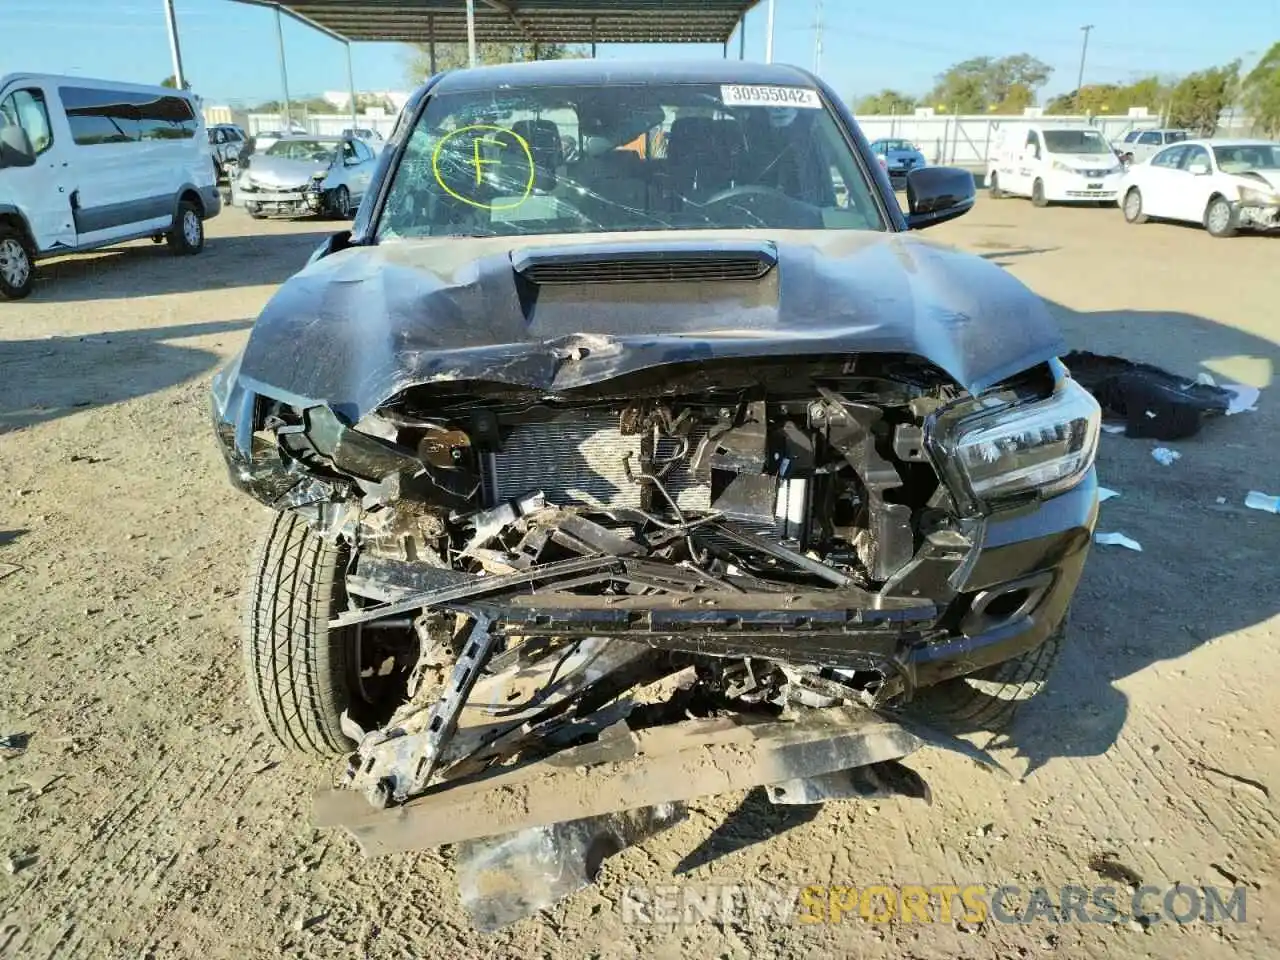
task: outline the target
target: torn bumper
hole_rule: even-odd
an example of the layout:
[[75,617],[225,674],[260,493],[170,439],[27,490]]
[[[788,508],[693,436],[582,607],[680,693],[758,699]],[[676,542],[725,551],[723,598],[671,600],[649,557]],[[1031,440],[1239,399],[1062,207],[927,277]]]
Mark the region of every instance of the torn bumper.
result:
[[895,721],[862,707],[806,711],[794,717],[773,721],[747,716],[694,720],[633,732],[622,728],[596,742],[562,751],[549,760],[466,781],[450,781],[390,810],[374,810],[357,794],[346,790],[328,791],[316,797],[315,825],[346,828],[368,856],[416,850],[644,807],[680,802],[766,784],[782,783],[897,759],[923,746],[925,741]]

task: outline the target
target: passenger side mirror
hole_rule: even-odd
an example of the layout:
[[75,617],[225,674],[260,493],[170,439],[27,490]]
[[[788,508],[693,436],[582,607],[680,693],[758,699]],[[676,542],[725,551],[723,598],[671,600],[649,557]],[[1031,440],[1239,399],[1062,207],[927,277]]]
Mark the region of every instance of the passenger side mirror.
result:
[[1196,161],[1189,165],[1188,170],[1191,174],[1197,176],[1207,175],[1211,172],[1209,166],[1205,161]]
[[36,162],[36,151],[23,127],[6,122],[0,117],[0,168],[21,167],[33,166]]
[[924,229],[956,218],[972,210],[976,197],[976,190],[973,175],[966,170],[948,167],[926,167],[909,170],[906,180],[908,207],[907,224],[909,229],[915,230]]
[[351,232],[347,229],[331,235],[316,249],[307,261],[309,265],[331,254],[350,247]]

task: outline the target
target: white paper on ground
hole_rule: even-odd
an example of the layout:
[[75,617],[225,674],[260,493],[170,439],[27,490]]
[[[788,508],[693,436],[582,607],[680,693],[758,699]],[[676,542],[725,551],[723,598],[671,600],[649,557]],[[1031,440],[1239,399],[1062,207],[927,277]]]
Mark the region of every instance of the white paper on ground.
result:
[[1230,415],[1256,410],[1256,405],[1261,393],[1258,388],[1240,384],[1224,384],[1223,389],[1230,391],[1233,395],[1229,403],[1226,413]]
[[1174,461],[1181,458],[1181,453],[1166,447],[1158,447],[1152,450],[1152,457],[1159,463],[1165,466],[1171,466]]
[[1105,487],[1099,486],[1098,490],[1099,500],[1100,502],[1104,502],[1110,498],[1120,496],[1119,492]]
[[1126,431],[1126,426],[1123,424],[1114,424],[1102,423],[1101,428],[1105,433],[1112,434],[1124,434]]
[[1095,533],[1094,539],[1096,543],[1104,545],[1113,545],[1122,546],[1138,552],[1142,552],[1142,546],[1136,541],[1119,532],[1105,532],[1103,533]]

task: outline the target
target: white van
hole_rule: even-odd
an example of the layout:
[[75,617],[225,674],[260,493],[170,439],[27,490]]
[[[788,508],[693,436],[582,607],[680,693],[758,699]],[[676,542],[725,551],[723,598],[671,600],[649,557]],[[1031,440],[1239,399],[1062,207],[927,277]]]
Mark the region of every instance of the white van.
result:
[[1006,195],[1029,196],[1037,207],[1055,202],[1091,202],[1109,205],[1115,204],[1124,166],[1102,133],[1092,127],[1017,124],[999,130],[987,171],[987,184],[992,197],[998,198]]
[[15,74],[0,78],[0,299],[21,299],[31,291],[35,260],[146,237],[167,241],[174,255],[197,254],[204,246],[204,220],[220,213],[221,201],[214,178],[214,166],[203,120],[189,94],[177,90],[68,77]]

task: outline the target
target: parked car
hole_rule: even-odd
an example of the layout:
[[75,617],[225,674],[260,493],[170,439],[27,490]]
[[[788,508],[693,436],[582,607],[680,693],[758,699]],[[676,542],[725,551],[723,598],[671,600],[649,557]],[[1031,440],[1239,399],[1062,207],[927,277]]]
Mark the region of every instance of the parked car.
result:
[[245,150],[247,137],[242,128],[233,124],[219,124],[208,128],[208,137],[215,164],[218,182],[234,179],[239,165],[241,155]]
[[1191,137],[1190,131],[1179,129],[1158,129],[1156,130],[1131,130],[1121,140],[1113,142],[1112,147],[1125,165],[1143,162],[1165,146],[1185,141]]
[[1260,140],[1207,139],[1186,141],[1165,148],[1147,162],[1130,167],[1121,184],[1121,207],[1129,223],[1141,224],[1152,218],[1200,223],[1215,237],[1232,237],[1240,230],[1280,231],[1280,143]]
[[911,170],[926,166],[926,157],[912,142],[902,139],[881,139],[871,142],[871,151],[885,160],[884,166],[892,180],[901,180]]
[[214,166],[201,115],[187,92],[79,77],[15,74],[0,78],[0,299],[21,299],[31,292],[37,260],[148,237],[158,242],[167,239],[171,252],[182,255],[200,253],[204,243],[204,221],[220,213],[221,201],[214,178]]
[[1093,202],[1108,206],[1114,203],[1124,169],[1118,157],[1099,131],[1089,126],[1016,125],[1003,128],[997,133],[992,158],[988,163],[987,182],[991,196],[998,199],[1009,195],[1030,197],[1036,206],[1046,206],[1051,203]]
[[253,154],[244,165],[237,182],[238,202],[255,218],[325,213],[344,219],[352,216],[370,184],[376,159],[369,147],[360,140],[337,137],[288,136],[277,140],[263,152]]
[[[1096,519],[1099,406],[1056,359],[1064,341],[1042,299],[990,261],[915,235],[972,209],[975,187],[969,172],[937,166],[910,170],[905,215],[850,111],[821,79],[798,68],[720,60],[705,63],[575,60],[516,64],[440,73],[414,94],[351,229],[334,235],[278,290],[212,388],[214,431],[234,486],[277,511],[254,561],[243,644],[253,710],[272,738],[303,752],[352,754],[342,782],[380,807],[417,798],[394,812],[356,811],[365,849],[406,849],[523,829],[530,809],[546,824],[787,779],[773,802],[851,794],[848,771],[875,759],[886,783],[896,758],[922,744],[917,721],[998,723],[1041,686],[1059,650]],[[564,162],[562,124],[581,131],[581,158]],[[630,696],[680,672],[670,700]],[[537,798],[508,782],[538,772]],[[666,155],[633,146],[657,131]]]
[[381,143],[384,139],[378,131],[368,128],[348,128],[343,130],[341,135],[345,137],[359,139],[371,145],[377,143]]

